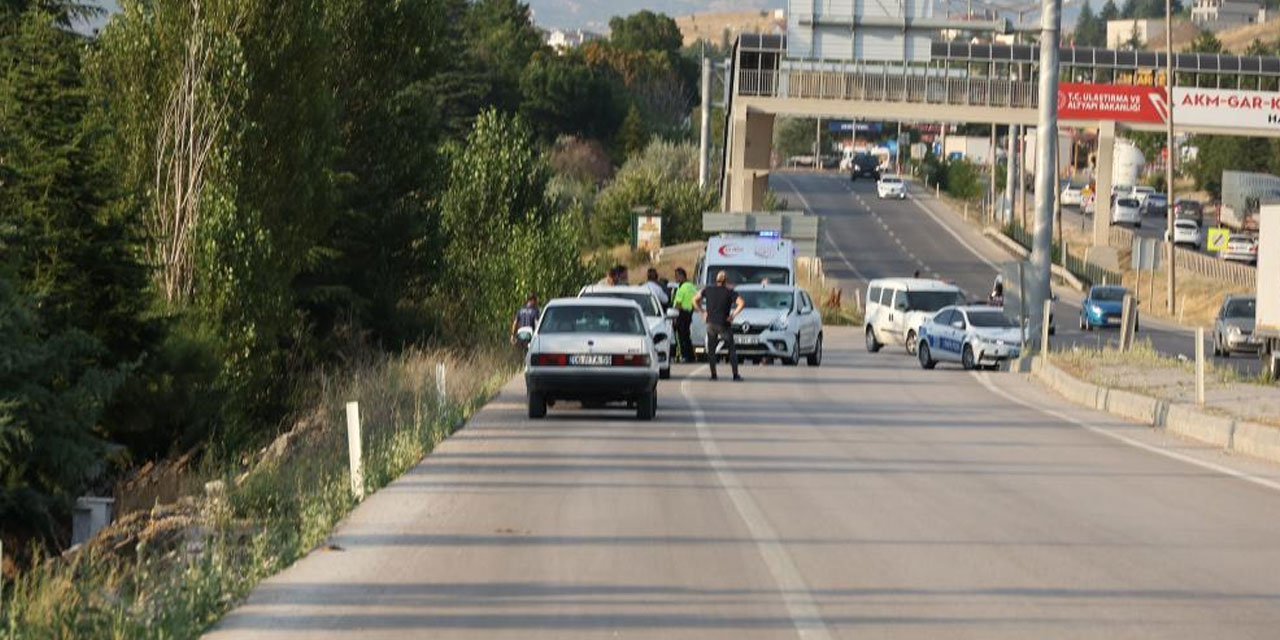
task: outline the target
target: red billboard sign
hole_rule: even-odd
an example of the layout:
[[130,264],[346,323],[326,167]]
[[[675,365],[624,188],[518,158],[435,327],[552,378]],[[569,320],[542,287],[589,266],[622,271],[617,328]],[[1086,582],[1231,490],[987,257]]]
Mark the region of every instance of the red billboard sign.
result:
[[1157,124],[1165,122],[1169,109],[1164,87],[1075,83],[1060,83],[1058,94],[1058,117],[1067,120],[1108,120]]

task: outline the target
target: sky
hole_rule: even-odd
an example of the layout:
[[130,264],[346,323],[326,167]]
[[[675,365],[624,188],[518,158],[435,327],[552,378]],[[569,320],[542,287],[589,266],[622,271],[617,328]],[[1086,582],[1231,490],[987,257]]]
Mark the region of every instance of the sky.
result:
[[[615,15],[625,15],[646,9],[675,17],[695,13],[784,8],[787,0],[525,0],[532,7],[535,23],[546,28],[583,29],[600,32],[607,31],[608,20]],[[1062,27],[1065,32],[1073,27],[1082,2],[1078,0],[1066,0],[1063,8]],[[88,2],[112,10],[117,10],[116,0],[88,0]],[[77,28],[82,32],[91,33],[104,22],[103,18]],[[1101,4],[1099,0],[1093,0],[1095,9]]]

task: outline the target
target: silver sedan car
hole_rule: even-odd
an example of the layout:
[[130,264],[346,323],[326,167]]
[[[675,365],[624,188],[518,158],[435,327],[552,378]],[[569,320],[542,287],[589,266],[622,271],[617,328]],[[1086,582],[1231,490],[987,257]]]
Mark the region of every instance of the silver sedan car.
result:
[[1256,301],[1254,296],[1227,296],[1222,305],[1215,320],[1213,339],[1213,352],[1215,356],[1229,357],[1231,354],[1241,352],[1256,353],[1260,344],[1257,338],[1253,335],[1255,327]]

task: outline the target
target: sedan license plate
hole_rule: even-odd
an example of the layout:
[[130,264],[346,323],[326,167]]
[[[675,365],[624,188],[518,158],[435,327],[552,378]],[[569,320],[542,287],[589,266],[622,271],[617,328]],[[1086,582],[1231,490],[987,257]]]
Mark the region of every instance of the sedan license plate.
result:
[[595,354],[589,355],[576,355],[570,356],[569,361],[570,365],[587,366],[607,366],[612,363],[612,359],[611,355]]
[[754,345],[759,343],[759,336],[741,336],[736,339],[737,344],[748,345]]

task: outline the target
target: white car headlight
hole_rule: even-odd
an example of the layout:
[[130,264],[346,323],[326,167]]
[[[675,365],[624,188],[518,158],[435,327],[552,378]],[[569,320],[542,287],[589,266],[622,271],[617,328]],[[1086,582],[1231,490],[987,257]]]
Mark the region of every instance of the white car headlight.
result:
[[1101,307],[1097,305],[1091,305],[1090,310],[1093,313],[1098,314],[1102,314],[1103,312]]
[[1237,326],[1229,326],[1228,329],[1228,333],[1232,335],[1240,335],[1243,331]]

